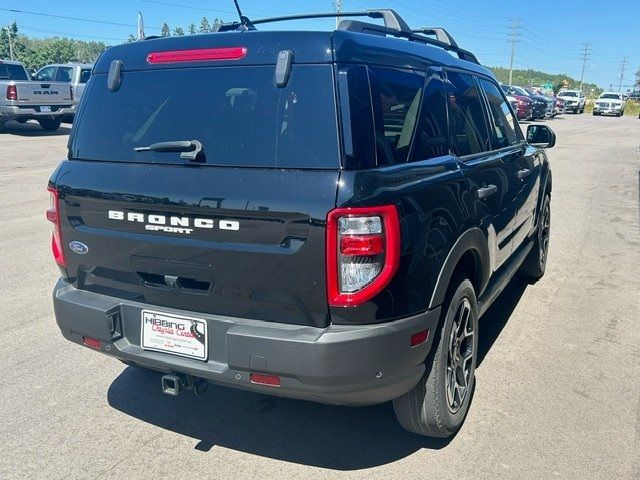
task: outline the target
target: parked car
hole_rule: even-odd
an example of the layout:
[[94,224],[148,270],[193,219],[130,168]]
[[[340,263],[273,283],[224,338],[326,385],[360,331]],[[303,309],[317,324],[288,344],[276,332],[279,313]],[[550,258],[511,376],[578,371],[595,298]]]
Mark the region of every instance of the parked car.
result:
[[579,113],[579,114],[583,113],[585,108],[586,102],[586,98],[583,92],[579,90],[563,90],[558,93],[558,97],[564,100],[565,104],[565,111],[572,111],[574,114]]
[[44,66],[33,75],[34,80],[43,82],[48,81],[66,82],[70,84],[73,101],[71,108],[63,112],[63,121],[67,122],[71,122],[75,116],[75,111],[84,91],[85,86],[91,75],[93,64],[70,63],[68,64],[53,64]]
[[22,63],[14,61],[0,61],[0,92],[4,92],[0,97],[0,130],[4,129],[4,124],[8,121],[13,120],[24,123],[31,119],[37,120],[44,130],[53,131],[59,128],[63,112],[71,107],[72,99],[69,85],[61,82],[39,82],[31,81],[27,71]]
[[615,92],[604,92],[595,100],[593,110],[593,115],[605,115],[612,114],[618,116],[623,116],[626,105],[626,101],[621,93]]
[[509,85],[500,85],[505,94],[513,96],[519,100],[518,107],[518,118],[526,120],[534,120],[538,118],[544,118],[546,103],[541,100],[535,101],[523,88]]
[[529,95],[532,99],[542,101],[544,104],[544,118],[551,118],[554,116],[554,112],[555,100],[552,98],[535,91],[532,87],[522,87]]
[[554,107],[554,116],[557,115],[564,114],[565,112],[565,102],[562,98],[558,97],[554,97],[555,102]]
[[133,365],[162,371],[162,391],[173,396],[188,388],[201,392],[208,382],[268,394],[342,405],[368,405],[391,401],[402,427],[419,434],[449,438],[462,425],[471,401],[478,350],[478,320],[516,273],[534,281],[544,276],[549,241],[552,177],[544,148],[554,146],[556,136],[546,125],[530,125],[524,137],[493,74],[443,32],[446,44],[414,31],[393,10],[373,10],[364,15],[383,19],[385,26],[359,21],[342,21],[334,32],[248,30],[239,23],[219,25],[220,33],[155,39],[111,47],[99,58],[82,103],[82,122],[75,124],[67,156],[50,178],[51,207],[46,217],[54,223],[53,254],[62,274],[52,294],[57,322],[65,338]]
[[629,100],[640,101],[640,90],[636,91],[634,91],[627,94]]

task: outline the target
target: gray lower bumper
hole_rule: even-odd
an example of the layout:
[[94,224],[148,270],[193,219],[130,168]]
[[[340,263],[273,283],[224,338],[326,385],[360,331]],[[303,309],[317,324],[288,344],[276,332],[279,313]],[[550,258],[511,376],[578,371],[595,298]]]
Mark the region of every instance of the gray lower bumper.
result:
[[[158,307],[154,309],[178,314],[196,316],[207,320],[209,358],[206,362],[141,349],[140,343],[141,310],[150,305],[80,290],[60,279],[53,292],[54,305],[57,322],[64,337],[73,342],[83,345],[83,336],[100,340],[102,353],[155,370],[188,374],[217,384],[281,396],[334,404],[363,405],[382,403],[404,394],[415,386],[424,372],[424,361],[429,351],[439,319],[440,308],[411,317],[384,324],[354,326],[334,325],[324,328],[274,323],[190,312]],[[281,376],[281,387],[271,387],[252,384],[248,378],[251,371]],[[430,329],[428,342],[410,348],[410,336],[425,329]]]
[[19,119],[58,118],[63,115],[73,114],[76,110],[72,104],[67,106],[55,106],[51,107],[52,111],[48,112],[41,111],[39,106],[22,107],[16,106],[8,106],[0,107],[0,119],[3,121],[7,121]]

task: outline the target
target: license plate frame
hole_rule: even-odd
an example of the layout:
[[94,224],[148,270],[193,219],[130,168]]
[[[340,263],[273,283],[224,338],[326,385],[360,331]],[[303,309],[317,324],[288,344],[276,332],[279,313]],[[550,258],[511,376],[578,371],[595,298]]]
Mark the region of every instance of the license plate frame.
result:
[[140,344],[143,350],[153,351],[203,361],[208,361],[208,332],[206,319],[153,310],[143,309],[140,315],[141,333]]
[[51,113],[51,106],[40,106],[40,112],[45,113]]

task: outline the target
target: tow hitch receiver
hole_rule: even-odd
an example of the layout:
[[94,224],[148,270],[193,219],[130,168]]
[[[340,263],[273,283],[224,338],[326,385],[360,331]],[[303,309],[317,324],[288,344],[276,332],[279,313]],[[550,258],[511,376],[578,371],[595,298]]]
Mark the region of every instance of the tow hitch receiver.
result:
[[168,374],[162,376],[161,380],[163,393],[173,396],[178,396],[184,390],[193,390],[196,395],[200,395],[205,393],[208,384],[204,379],[193,377],[189,375],[184,375]]

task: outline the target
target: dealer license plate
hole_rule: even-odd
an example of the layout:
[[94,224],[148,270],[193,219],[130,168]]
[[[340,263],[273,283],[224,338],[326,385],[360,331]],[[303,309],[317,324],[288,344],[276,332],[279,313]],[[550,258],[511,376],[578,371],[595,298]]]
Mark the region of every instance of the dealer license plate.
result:
[[141,345],[143,349],[167,353],[175,355],[203,360],[207,360],[208,352],[207,323],[203,319],[177,315],[148,310],[143,310],[141,314]]

